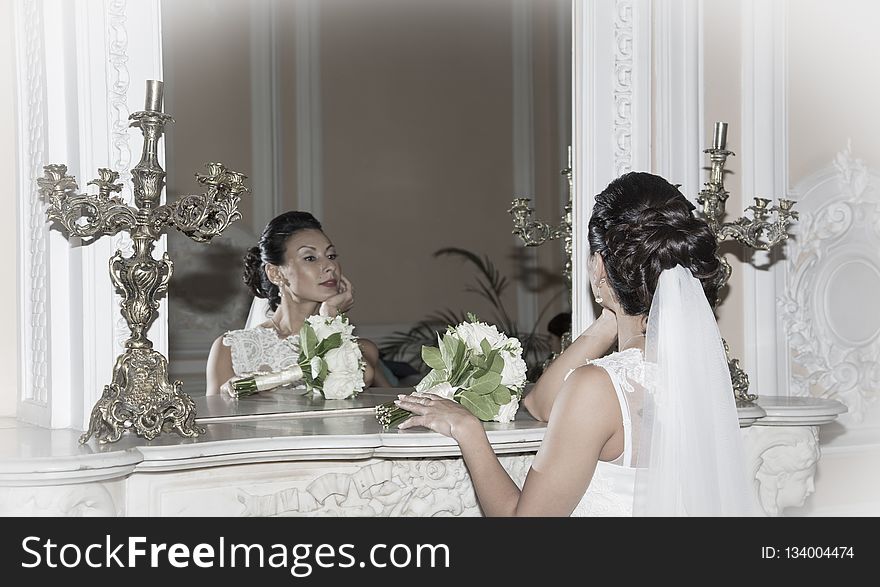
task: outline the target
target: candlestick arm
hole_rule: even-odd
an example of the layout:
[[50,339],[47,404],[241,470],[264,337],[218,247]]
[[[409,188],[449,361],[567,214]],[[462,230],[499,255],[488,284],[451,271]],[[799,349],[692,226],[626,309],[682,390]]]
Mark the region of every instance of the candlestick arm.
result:
[[124,230],[130,230],[136,223],[136,211],[116,196],[110,196],[110,192],[120,192],[123,184],[115,182],[119,176],[117,172],[106,169],[99,169],[99,178],[88,182],[88,185],[98,185],[99,193],[95,195],[77,193],[78,187],[76,180],[67,174],[67,167],[63,165],[46,165],[44,169],[44,177],[37,179],[41,198],[48,203],[47,212],[48,220],[61,226],[67,234],[82,238],[87,244],[104,235],[112,235]]
[[207,163],[208,174],[196,174],[197,181],[208,188],[204,194],[182,196],[174,202],[161,206],[154,210],[151,216],[151,224],[158,229],[163,225],[174,227],[197,242],[209,242],[224,231],[233,222],[241,218],[238,206],[242,196],[250,190],[244,185],[245,175],[228,169],[221,163]]

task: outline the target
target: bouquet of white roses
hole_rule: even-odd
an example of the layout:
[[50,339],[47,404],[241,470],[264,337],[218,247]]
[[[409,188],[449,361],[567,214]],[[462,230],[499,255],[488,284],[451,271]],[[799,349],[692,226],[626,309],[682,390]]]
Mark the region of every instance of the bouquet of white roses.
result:
[[[508,337],[494,326],[479,322],[473,314],[468,314],[469,322],[464,322],[454,327],[450,326],[442,337],[438,337],[438,347],[422,346],[422,358],[431,370],[415,387],[417,393],[432,393],[458,402],[482,421],[510,422],[516,414],[526,381],[527,366],[522,357],[522,346],[518,339]],[[410,412],[396,406],[391,402],[376,407],[377,417],[385,428],[396,425],[410,416]]]
[[277,372],[250,375],[232,382],[232,392],[237,398],[283,385],[302,381],[308,390],[320,393],[327,399],[346,399],[356,396],[363,388],[365,363],[352,326],[344,314],[332,318],[318,315],[309,316],[300,330],[299,337],[300,352],[295,365]]

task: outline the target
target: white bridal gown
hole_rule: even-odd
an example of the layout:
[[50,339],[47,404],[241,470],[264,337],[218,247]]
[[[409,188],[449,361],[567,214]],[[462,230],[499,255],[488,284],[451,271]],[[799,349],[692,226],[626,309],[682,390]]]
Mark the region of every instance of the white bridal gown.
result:
[[602,367],[609,375],[613,384],[623,417],[624,435],[624,451],[615,461],[599,461],[587,490],[571,515],[576,516],[632,516],[635,488],[638,435],[641,425],[639,417],[646,387],[646,365],[641,349],[631,348],[585,363]]
[[230,347],[234,373],[239,376],[249,375],[253,373],[279,371],[296,364],[300,351],[298,333],[283,339],[278,337],[274,329],[257,326],[256,327],[230,331],[224,335],[223,343]]

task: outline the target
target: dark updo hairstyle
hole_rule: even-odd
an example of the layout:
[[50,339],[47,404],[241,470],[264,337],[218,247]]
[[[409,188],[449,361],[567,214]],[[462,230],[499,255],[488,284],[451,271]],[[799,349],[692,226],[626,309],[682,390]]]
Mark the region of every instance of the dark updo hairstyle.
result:
[[274,218],[268,223],[263,231],[259,241],[259,245],[249,249],[245,257],[244,282],[256,297],[266,298],[272,311],[276,310],[281,300],[279,288],[269,280],[265,270],[265,264],[284,265],[287,241],[291,236],[301,230],[308,229],[323,230],[320,223],[311,213],[298,211],[289,211]]
[[596,196],[588,231],[590,251],[601,255],[605,265],[608,281],[626,314],[634,316],[648,314],[660,274],[664,270],[681,265],[701,281],[707,300],[714,309],[723,271],[717,255],[718,243],[707,223],[693,216],[694,207],[677,188],[658,176],[642,172],[629,172],[612,181],[605,190]]

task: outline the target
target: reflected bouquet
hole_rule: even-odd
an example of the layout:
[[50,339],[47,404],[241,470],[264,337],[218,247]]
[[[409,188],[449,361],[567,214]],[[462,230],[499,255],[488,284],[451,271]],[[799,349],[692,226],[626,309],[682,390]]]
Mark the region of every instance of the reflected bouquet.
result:
[[[494,326],[479,322],[473,314],[468,314],[469,321],[455,326],[449,326],[444,336],[438,336],[438,347],[423,346],[421,356],[431,370],[415,387],[415,393],[432,393],[458,402],[482,421],[510,422],[516,414],[526,381],[527,366],[522,357],[522,347],[519,339],[508,337]],[[385,429],[398,424],[410,416],[409,412],[390,402],[376,406],[376,416]]]
[[232,396],[241,397],[283,385],[303,382],[307,390],[322,394],[325,399],[346,399],[354,397],[363,389],[365,363],[352,327],[344,313],[332,318],[318,315],[308,316],[299,333],[300,352],[295,365],[276,372],[255,374],[232,381]]

